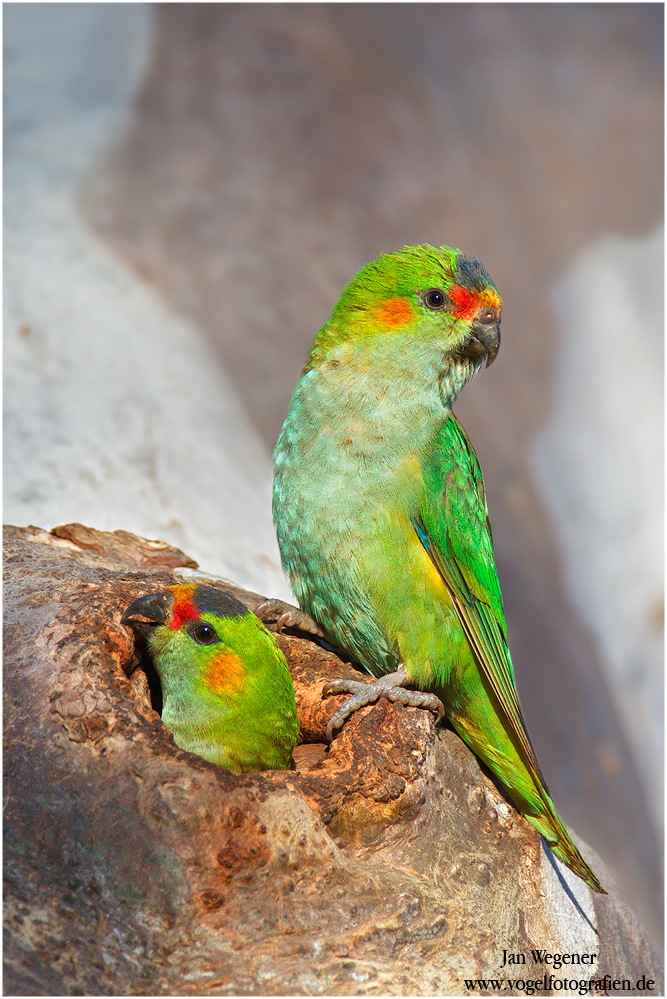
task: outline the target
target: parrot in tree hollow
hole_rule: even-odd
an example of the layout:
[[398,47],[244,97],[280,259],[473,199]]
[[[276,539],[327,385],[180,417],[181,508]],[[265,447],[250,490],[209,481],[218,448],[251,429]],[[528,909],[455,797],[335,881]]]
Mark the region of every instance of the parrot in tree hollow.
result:
[[289,768],[299,729],[293,684],[287,663],[274,638],[254,614],[230,594],[208,586],[182,584],[136,599],[125,611],[121,621],[143,634],[161,683],[163,699],[162,719],[179,747],[237,773]]
[[[373,684],[336,680],[327,691],[355,693],[331,718],[329,734],[356,708],[381,696],[442,710],[456,732],[498,779],[520,812],[537,829],[553,852],[595,891],[605,891],[563,825],[552,802],[525,727],[515,685],[481,470],[473,447],[450,407],[481,365],[494,361],[499,347],[501,299],[482,263],[454,248],[423,245],[384,255],[364,268],[349,284],[312,346],[275,449],[274,514],[283,565],[301,607],[286,624],[314,620],[311,630],[342,650],[379,680]],[[403,683],[419,689],[405,692]]]

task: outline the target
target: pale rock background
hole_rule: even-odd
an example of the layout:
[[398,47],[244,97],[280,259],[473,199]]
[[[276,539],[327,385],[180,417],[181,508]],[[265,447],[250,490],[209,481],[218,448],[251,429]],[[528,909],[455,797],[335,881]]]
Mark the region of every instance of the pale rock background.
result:
[[47,527],[74,520],[105,530],[123,529],[174,543],[200,562],[203,568],[270,595],[288,597],[271,519],[271,462],[218,358],[194,325],[176,314],[95,236],[76,202],[81,176],[119,137],[126,123],[131,97],[146,67],[152,37],[150,8],[144,4],[8,4],[5,8],[5,501],[4,522]]
[[635,754],[656,830],[662,838],[664,826],[664,528],[664,417],[663,394],[664,356],[664,238],[662,228],[643,240],[606,239],[592,246],[556,284],[553,295],[561,342],[555,370],[555,395],[551,415],[535,442],[534,459],[544,501],[552,516],[561,545],[566,587],[572,604],[594,634],[630,745]]

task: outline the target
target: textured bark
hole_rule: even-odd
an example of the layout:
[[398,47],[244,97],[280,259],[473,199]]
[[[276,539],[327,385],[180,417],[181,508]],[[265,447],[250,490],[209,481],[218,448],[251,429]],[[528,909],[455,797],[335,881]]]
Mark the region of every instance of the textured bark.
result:
[[[338,675],[359,675],[334,655],[294,634],[279,637],[294,678],[301,728],[295,770],[237,776],[178,749],[150,703],[148,687],[135,657],[132,633],[120,624],[121,612],[136,597],[197,574],[158,565],[154,542],[150,568],[137,569],[147,542],[69,526],[69,531],[8,528],[5,539],[5,877],[5,992],[22,995],[125,994],[244,995],[259,994],[462,994],[465,978],[501,976],[502,950],[529,953],[531,948],[600,954],[595,976],[654,979],[660,994],[660,962],[643,930],[616,892],[598,859],[583,847],[611,894],[598,898],[545,852],[535,831],[513,810],[453,731],[437,726],[431,712],[381,702],[350,718],[328,751],[323,737],[327,717],[342,698],[321,696],[323,684]],[[254,609],[261,597],[216,581]],[[591,968],[565,969],[569,977],[591,977]]]
[[181,567],[198,568],[198,563],[180,550],[162,541],[144,539],[130,532],[119,530],[108,532],[92,529],[78,523],[57,526],[50,532],[53,536],[73,542],[75,546],[83,550],[88,550],[138,568],[176,568]]

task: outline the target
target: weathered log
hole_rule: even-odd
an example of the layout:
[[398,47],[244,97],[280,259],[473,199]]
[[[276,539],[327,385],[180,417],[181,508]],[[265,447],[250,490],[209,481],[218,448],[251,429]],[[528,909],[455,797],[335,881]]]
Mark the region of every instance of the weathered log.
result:
[[[278,636],[294,677],[301,729],[295,770],[236,776],[178,748],[150,704],[150,691],[135,657],[133,634],[119,623],[124,608],[137,596],[198,575],[191,569],[174,569],[174,551],[164,551],[168,568],[157,564],[154,543],[149,568],[136,568],[146,542],[68,526],[67,540],[34,528],[5,529],[5,992],[20,995],[132,994],[235,995],[463,994],[467,978],[547,978],[536,994],[552,994],[547,977],[577,979],[654,979],[654,995],[662,990],[660,959],[597,857],[580,844],[610,893],[596,897],[544,849],[535,830],[512,808],[458,737],[426,711],[382,701],[353,715],[327,750],[323,728],[341,697],[322,697],[322,686],[336,676],[358,673],[331,653],[296,635]],[[595,963],[561,968],[533,963],[532,949],[597,957]],[[263,598],[208,577],[255,609]],[[526,966],[502,968],[503,952],[526,955]]]

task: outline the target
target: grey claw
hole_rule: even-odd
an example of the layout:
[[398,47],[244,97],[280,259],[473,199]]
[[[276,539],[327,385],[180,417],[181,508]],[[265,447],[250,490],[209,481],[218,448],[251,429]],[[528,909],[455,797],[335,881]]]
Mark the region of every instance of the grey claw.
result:
[[321,638],[326,637],[314,620],[308,614],[284,601],[272,598],[263,602],[255,611],[255,615],[265,623],[274,621],[277,632],[282,632],[284,628],[289,627],[296,628],[306,633]]
[[281,600],[271,598],[266,600],[256,608],[254,613],[259,619],[265,623],[275,623],[279,631],[281,620],[287,617],[292,609],[289,604]]
[[323,696],[348,692],[354,695],[339,706],[329,719],[326,730],[327,739],[331,743],[335,730],[341,728],[347,718],[355,711],[364,706],[373,703],[383,696],[387,697],[390,701],[428,709],[434,711],[440,720],[444,714],[444,706],[436,695],[422,691],[405,689],[402,685],[406,679],[406,669],[402,667],[394,673],[386,675],[369,683],[352,680],[339,679],[328,682],[323,688]]
[[340,729],[349,716],[360,708],[372,703],[378,698],[369,697],[367,692],[370,685],[361,683],[354,681],[348,681],[356,686],[366,688],[356,693],[336,709],[328,721],[326,729],[326,736],[329,743],[333,741],[334,730]]
[[419,707],[430,710],[437,714],[439,722],[444,714],[444,706],[439,698],[435,694],[417,691],[402,689],[386,691],[384,695],[391,701],[397,701],[408,706]]
[[280,633],[282,633],[285,627],[289,627],[291,623],[291,616],[289,612],[286,612],[279,615],[276,619],[275,624],[276,630]]
[[322,690],[322,695],[326,696],[330,694],[348,693],[352,693],[356,694],[368,688],[369,684],[359,681],[339,678],[326,683]]

